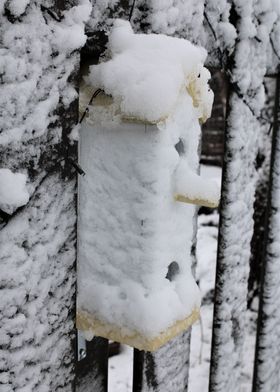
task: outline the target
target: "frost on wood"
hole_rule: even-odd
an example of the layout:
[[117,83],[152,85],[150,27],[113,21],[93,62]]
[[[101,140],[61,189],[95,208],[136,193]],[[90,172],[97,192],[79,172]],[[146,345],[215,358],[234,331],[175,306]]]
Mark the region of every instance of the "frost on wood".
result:
[[11,186],[17,197],[11,193],[9,203],[1,204],[0,238],[1,248],[0,306],[1,310],[0,334],[1,338],[0,369],[0,390],[4,392],[19,390],[42,392],[49,391],[71,391],[73,380],[73,311],[75,244],[75,181],[67,178],[67,174],[74,175],[66,156],[73,157],[75,148],[69,146],[67,136],[78,117],[77,94],[74,87],[75,73],[78,69],[79,59],[77,50],[85,43],[84,22],[90,10],[90,4],[86,1],[77,2],[75,7],[69,5],[67,10],[58,7],[55,2],[10,0],[0,2],[0,34],[1,38],[0,57],[1,92],[0,99],[0,176],[3,180],[3,170],[6,170],[5,189],[1,180],[1,199]]
[[138,348],[155,349],[192,323],[199,306],[199,294],[191,272],[191,251],[193,236],[193,220],[195,206],[174,201],[175,196],[182,193],[188,200],[198,204],[203,199],[217,203],[219,195],[216,184],[200,178],[197,174],[200,127],[199,120],[207,118],[211,110],[213,95],[207,84],[209,73],[202,65],[207,52],[185,40],[161,35],[134,34],[128,22],[117,20],[109,39],[111,59],[92,68],[89,79],[96,88],[103,88],[112,98],[99,94],[95,100],[86,123],[81,130],[80,162],[87,174],[80,182],[80,207],[78,286],[78,324],[82,329],[131,344]]
[[[153,0],[147,1],[139,0],[139,10],[136,3],[135,20],[135,25],[141,30],[142,26],[138,23],[139,15],[143,8],[144,12],[145,23],[144,27],[146,31],[166,34],[186,38],[192,42],[204,46],[208,52],[207,64],[217,67],[222,67],[227,55],[231,54],[236,43],[237,34],[236,27],[232,21],[230,16],[233,3],[226,0],[192,0],[188,1],[180,0]],[[257,18],[256,22],[260,24],[258,32],[260,39],[271,33],[272,41],[266,47],[267,57],[266,62],[270,71],[275,73],[280,55],[280,8],[278,0],[262,0],[255,3],[254,10]],[[237,6],[242,6],[242,2],[238,2]]]
[[75,212],[73,202],[74,185],[62,183],[59,175],[52,175],[41,185],[39,190],[33,196],[25,209],[14,218],[0,231],[1,261],[1,298],[0,302],[1,320],[1,339],[0,386],[1,392],[8,392],[25,388],[26,391],[54,391],[59,390],[70,391],[73,378],[73,352],[71,346],[71,339],[73,339],[73,300],[75,280],[73,270],[75,255],[73,228],[75,224]]
[[169,35],[182,37],[190,39],[191,37],[194,42],[199,42],[203,20],[204,1],[200,1],[192,0],[187,2],[183,1],[177,1],[171,0],[167,1],[155,0],[149,1],[149,10],[147,18],[150,24],[152,31]]
[[[170,0],[166,1],[156,0],[149,1],[149,9],[147,18],[151,31],[186,38],[197,44],[203,45],[208,50],[208,63],[212,65],[219,66],[220,56],[220,52],[230,51],[235,42],[236,34],[235,29],[229,21],[229,16],[230,4],[224,0],[199,0],[184,1]],[[216,33],[214,38],[211,29],[212,27]]]
[[276,95],[276,99],[272,147],[270,180],[268,198],[268,221],[266,237],[263,277],[260,300],[259,323],[256,353],[255,373],[254,382],[254,391],[259,391],[263,392],[270,391],[279,391],[280,377],[279,373],[280,359],[279,341],[280,337],[280,247],[280,144],[280,76],[278,75]]
[[257,173],[256,189],[254,207],[254,231],[251,243],[250,270],[250,274],[248,284],[248,306],[251,308],[254,304],[254,299],[259,291],[264,244],[266,213],[268,190],[270,166],[272,124],[273,118],[273,112],[275,104],[275,88],[276,82],[274,78],[266,77],[264,81],[266,100],[265,104],[261,112],[262,119],[260,120],[261,126],[261,131],[258,139],[258,150],[256,162]]
[[92,3],[92,9],[90,17],[87,23],[87,31],[94,31],[101,30],[108,31],[109,26],[112,26],[113,22],[116,17],[120,17],[123,14],[128,13],[129,9],[129,2],[125,0],[93,0]]
[[[93,10],[88,25],[88,51],[99,54],[104,51],[106,43],[106,33],[110,30],[114,18],[122,18],[127,20],[134,4],[131,21],[135,31],[151,33],[158,33],[185,38],[196,44],[204,46],[208,52],[207,64],[216,67],[221,67],[228,54],[232,53],[237,37],[236,28],[230,19],[232,3],[226,0],[148,0],[138,0],[134,3],[124,0],[92,0]],[[275,72],[279,61],[280,43],[280,13],[278,0],[263,0],[257,2],[255,10],[258,14],[258,18],[264,26],[263,31],[266,35],[266,29],[270,31],[271,22],[274,28],[271,33],[272,43],[266,47],[267,61],[269,72]],[[276,56],[273,45],[278,53]],[[257,11],[261,9],[264,13]]]
[[[55,123],[58,118],[56,110],[60,98],[66,109],[77,96],[76,92],[72,85],[67,82],[76,65],[76,57],[70,54],[85,43],[85,36],[83,32],[83,21],[88,10],[87,3],[78,7],[73,8],[55,17],[51,17],[45,9],[41,10],[40,4],[33,2],[28,5],[24,15],[19,20],[13,15],[10,2],[2,3],[1,30],[2,43],[0,65],[2,81],[0,103],[6,109],[0,121],[1,134],[0,139],[1,145],[18,142],[23,142],[40,137],[44,137],[48,126]],[[63,21],[59,23],[59,18],[63,16]]]
[[[203,27],[203,18],[204,0],[196,1],[164,1],[154,0],[150,1],[142,0],[137,0],[134,5],[132,15],[131,22],[135,30],[140,32],[155,33],[160,33],[188,39],[194,43],[201,44],[204,42],[200,37]],[[113,24],[113,18],[122,18],[127,20],[132,10],[132,2],[124,0],[98,0],[93,2],[93,10],[87,27],[89,36],[88,43],[93,51],[100,45],[100,31],[108,32]]]
[[[277,72],[278,66],[280,62],[280,4],[278,0],[272,0],[266,5],[270,8],[271,12],[269,20],[273,20],[273,24],[272,29],[270,35],[270,44],[267,50],[267,54],[268,72],[273,73]],[[261,3],[265,3],[265,0]]]
[[253,209],[255,186],[255,161],[257,150],[257,139],[260,127],[257,119],[264,102],[263,79],[266,69],[266,50],[269,43],[269,34],[272,24],[255,24],[255,17],[260,13],[260,21],[265,20],[266,6],[263,2],[263,10],[260,3],[256,9],[253,2],[234,1],[234,5],[236,26],[239,33],[239,41],[231,58],[231,67],[229,109],[227,121],[225,158],[222,190],[221,213],[214,315],[210,391],[236,391],[236,387],[239,383],[242,369],[242,350],[246,325],[247,287],[249,267],[250,248],[253,226]]
[[188,387],[189,348],[190,331],[186,331],[178,336],[154,353],[146,352],[135,350],[134,357],[134,368],[133,387],[135,392],[151,392],[156,391],[173,392],[175,391],[186,392]]

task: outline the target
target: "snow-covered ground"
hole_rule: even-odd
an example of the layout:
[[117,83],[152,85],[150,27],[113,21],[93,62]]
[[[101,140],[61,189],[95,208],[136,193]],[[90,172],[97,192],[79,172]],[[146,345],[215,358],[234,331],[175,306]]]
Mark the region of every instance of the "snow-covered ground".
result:
[[[197,253],[197,264],[196,277],[199,282],[199,286],[202,293],[201,320],[192,326],[191,349],[189,384],[189,392],[207,392],[208,388],[210,357],[212,330],[213,306],[213,298],[215,283],[215,272],[219,217],[217,211],[209,215],[199,215],[198,220]],[[109,392],[130,392],[132,387],[133,350],[127,346],[122,346],[122,351],[120,355],[112,357],[109,361]],[[251,389],[251,381],[253,365],[255,338],[255,334],[256,312],[248,312],[247,333],[244,348],[244,362],[242,378],[242,382],[237,390],[241,392],[249,392]],[[214,177],[219,181],[221,173],[220,168],[202,166],[201,174],[207,178]]]

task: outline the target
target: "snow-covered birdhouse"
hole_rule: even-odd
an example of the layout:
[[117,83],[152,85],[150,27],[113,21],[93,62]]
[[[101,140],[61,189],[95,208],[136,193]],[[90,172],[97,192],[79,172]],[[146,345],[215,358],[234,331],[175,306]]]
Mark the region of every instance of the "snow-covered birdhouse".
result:
[[204,49],[194,46],[186,40],[159,35],[134,34],[128,22],[117,20],[109,38],[110,60],[91,67],[89,79],[91,89],[100,88],[104,91],[93,100],[88,116],[82,125],[80,137],[80,163],[86,174],[79,182],[79,224],[77,325],[80,330],[128,344],[137,348],[153,351],[196,321],[199,316],[200,294],[192,273],[191,249],[194,235],[193,220],[195,213],[195,204],[215,207],[218,203],[219,191],[215,182],[203,179],[197,174],[200,132],[200,122],[206,120],[211,111],[213,95],[208,86],[209,72],[202,66],[207,55]]

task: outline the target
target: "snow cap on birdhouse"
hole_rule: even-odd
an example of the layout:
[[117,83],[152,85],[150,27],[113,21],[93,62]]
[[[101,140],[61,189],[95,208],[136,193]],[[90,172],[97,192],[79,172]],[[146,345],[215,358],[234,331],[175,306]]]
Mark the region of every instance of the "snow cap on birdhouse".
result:
[[96,97],[89,109],[89,114],[82,126],[80,144],[80,162],[87,175],[79,181],[79,221],[77,325],[79,329],[142,349],[153,351],[189,326],[199,317],[200,295],[192,273],[193,218],[198,204],[214,207],[218,205],[219,191],[217,184],[209,180],[202,179],[197,175],[200,123],[210,115],[214,95],[208,87],[209,72],[203,67],[207,52],[185,40],[161,35],[134,34],[128,22],[116,20],[109,39],[110,60],[91,67],[89,78],[91,89],[100,88],[105,92]]

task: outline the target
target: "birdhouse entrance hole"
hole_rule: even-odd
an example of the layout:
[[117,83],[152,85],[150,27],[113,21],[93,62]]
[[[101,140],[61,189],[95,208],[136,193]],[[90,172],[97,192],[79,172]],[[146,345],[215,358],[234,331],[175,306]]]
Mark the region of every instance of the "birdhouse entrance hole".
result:
[[166,275],[166,279],[167,279],[172,282],[180,272],[179,264],[175,261],[174,261],[170,263],[168,267],[168,271]]
[[181,156],[185,154],[185,148],[183,140],[180,138],[176,145],[174,146],[180,157]]

